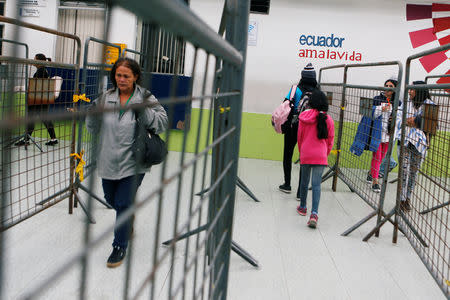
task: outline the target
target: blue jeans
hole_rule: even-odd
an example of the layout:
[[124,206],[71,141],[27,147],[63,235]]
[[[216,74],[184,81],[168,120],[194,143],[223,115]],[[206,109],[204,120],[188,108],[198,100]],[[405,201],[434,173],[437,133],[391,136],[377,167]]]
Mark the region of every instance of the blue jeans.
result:
[[318,214],[318,209],[320,200],[321,188],[322,176],[325,166],[323,165],[314,165],[302,164],[301,167],[300,192],[300,207],[304,208],[306,205],[309,181],[311,176],[312,194],[312,208],[311,213]]
[[[102,184],[105,198],[108,204],[109,204],[116,210],[116,220],[132,205],[135,194],[143,179],[145,174],[137,174],[117,180],[102,179]],[[125,223],[120,226],[114,228],[114,240],[112,245],[123,249],[127,249],[128,241],[130,236],[133,220],[133,218],[129,218]]]
[[403,158],[402,165],[403,170],[402,183],[402,190],[401,201],[411,200],[410,199],[415,186],[416,180],[416,176],[419,170],[422,158],[421,153],[415,148],[416,147],[409,142],[405,149],[405,154]]
[[[389,172],[397,166],[397,163],[392,155],[391,155],[389,163]],[[385,167],[386,155],[384,159],[383,159],[381,164],[379,173],[383,175],[384,177],[385,171]]]
[[[392,155],[391,155],[389,163],[389,169],[388,173],[392,170],[397,166],[397,163]],[[381,164],[379,173],[383,176],[386,174],[385,169],[385,162],[387,158],[387,156],[385,156]],[[398,158],[400,154],[400,150],[398,146],[397,148],[397,154]],[[392,153],[393,154],[393,150]]]

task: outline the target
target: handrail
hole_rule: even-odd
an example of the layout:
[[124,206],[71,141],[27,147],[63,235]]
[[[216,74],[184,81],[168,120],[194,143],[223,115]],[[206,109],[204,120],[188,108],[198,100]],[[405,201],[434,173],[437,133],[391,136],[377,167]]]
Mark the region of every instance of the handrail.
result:
[[415,59],[419,58],[436,53],[443,51],[445,51],[450,50],[450,44],[447,44],[442,46],[434,48],[424,51],[418,53],[410,56],[407,59],[407,64],[411,61]]
[[1,38],[0,37],[0,42],[6,42],[14,44],[21,45],[25,47],[25,58],[29,59],[29,48],[27,44],[25,43],[20,42],[12,40]]
[[435,78],[444,78],[442,77],[446,78],[450,77],[450,74],[445,74],[443,75],[429,75],[425,77],[425,81],[427,84],[428,80],[428,79]]
[[75,69],[78,67],[72,64],[62,63],[61,63],[50,61],[45,61],[30,59],[13,57],[9,56],[0,56],[0,62],[6,62],[18,64],[29,64],[55,67],[56,68],[60,68]]
[[91,41],[116,48],[118,48],[119,58],[121,54],[121,47],[112,43],[93,37],[87,37],[85,41],[84,50],[83,68],[85,68],[85,66],[89,65],[88,58],[89,48],[89,44]]
[[203,48],[210,53],[214,53],[218,56],[238,67],[243,64],[243,55],[228,42],[222,38],[215,31],[188,8],[188,6],[180,1],[172,0],[149,0],[145,1],[137,0],[116,0],[112,3],[117,4],[144,19],[155,23],[174,34],[179,36],[192,43],[194,46]]

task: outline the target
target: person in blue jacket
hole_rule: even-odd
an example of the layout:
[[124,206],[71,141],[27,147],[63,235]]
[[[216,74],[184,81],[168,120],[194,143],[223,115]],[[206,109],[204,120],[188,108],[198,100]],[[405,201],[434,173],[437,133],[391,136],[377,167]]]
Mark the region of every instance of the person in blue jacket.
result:
[[[389,121],[392,111],[392,103],[395,97],[395,92],[391,91],[385,91],[374,97],[371,117],[363,116],[353,143],[350,149],[352,153],[358,156],[362,154],[363,150],[369,150],[373,152],[372,154],[371,167],[367,177],[367,182],[372,184],[372,190],[378,194],[381,190],[378,179],[379,177],[380,165],[387,152],[390,137],[389,130]],[[397,81],[393,79],[389,79],[385,81],[384,86],[390,88],[395,88],[397,85]]]
[[[301,102],[304,98],[305,93],[311,93],[317,86],[316,73],[312,64],[308,63],[302,71],[301,74],[301,78],[296,88],[294,99],[290,99],[292,86],[288,92],[284,100],[293,100],[293,105],[290,114],[286,123],[282,125],[282,131],[284,135],[283,167],[284,175],[284,183],[279,186],[279,190],[286,193],[291,193],[291,182],[292,160],[293,153],[297,142],[298,120],[298,116],[302,109],[305,103]],[[300,199],[297,189],[297,200]]]

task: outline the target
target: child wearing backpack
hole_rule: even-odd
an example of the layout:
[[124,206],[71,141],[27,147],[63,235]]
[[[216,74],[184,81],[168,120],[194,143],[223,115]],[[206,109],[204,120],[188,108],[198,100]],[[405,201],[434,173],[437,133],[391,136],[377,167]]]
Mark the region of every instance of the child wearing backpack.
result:
[[[288,100],[292,102],[291,111],[287,120],[282,126],[282,131],[284,135],[283,165],[284,179],[284,183],[279,186],[279,190],[285,193],[291,193],[291,181],[292,159],[294,150],[297,143],[298,121],[298,115],[304,104],[305,94],[309,94],[317,87],[316,73],[311,63],[308,63],[302,71],[300,81],[296,87],[294,86],[290,89],[286,96],[284,101]],[[299,198],[299,194],[297,190],[297,198]],[[291,90],[295,88],[295,93]]]
[[328,108],[328,100],[325,94],[319,90],[314,90],[309,100],[309,109],[301,113],[299,117],[298,136],[298,147],[300,154],[301,173],[299,193],[300,193],[300,204],[297,208],[297,212],[304,217],[307,213],[307,209],[306,202],[310,177],[312,186],[312,205],[311,214],[307,225],[312,228],[316,228],[318,220],[318,211],[320,199],[322,175],[325,167],[328,163],[327,158],[332,148],[334,141],[334,123],[331,117],[327,114]]

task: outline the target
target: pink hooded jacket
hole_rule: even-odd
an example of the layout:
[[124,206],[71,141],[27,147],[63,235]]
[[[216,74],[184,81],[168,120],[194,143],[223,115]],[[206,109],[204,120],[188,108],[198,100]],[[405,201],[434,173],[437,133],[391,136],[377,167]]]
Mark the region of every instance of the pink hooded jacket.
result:
[[327,165],[327,158],[332,148],[334,141],[334,123],[331,117],[328,114],[326,120],[328,132],[328,139],[318,139],[317,134],[317,118],[319,111],[314,109],[310,109],[301,113],[299,117],[298,138],[298,147],[300,155],[300,164]]

